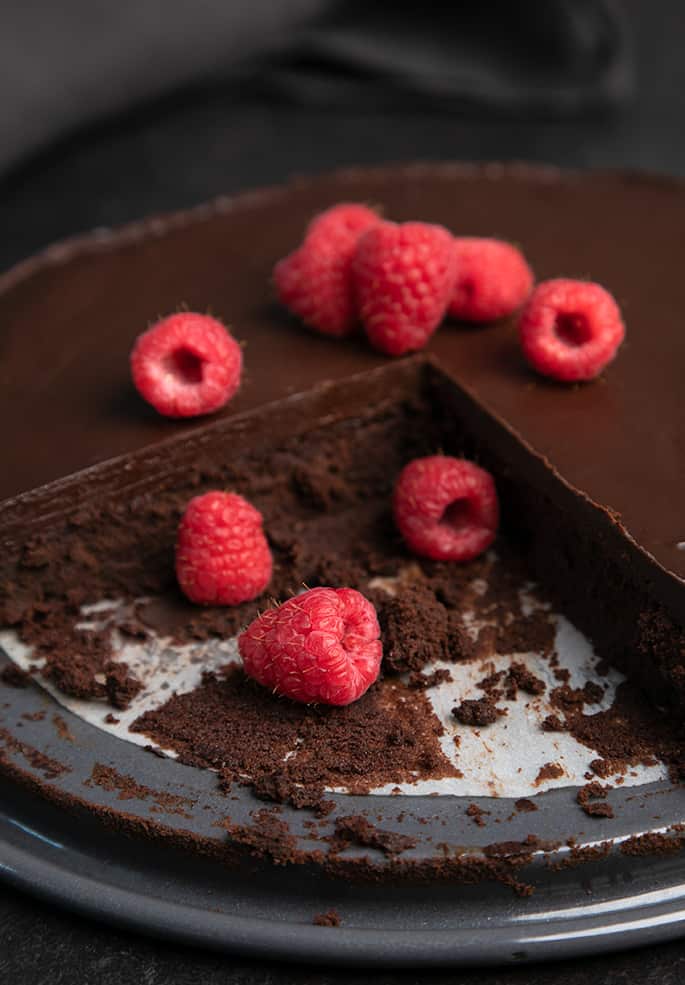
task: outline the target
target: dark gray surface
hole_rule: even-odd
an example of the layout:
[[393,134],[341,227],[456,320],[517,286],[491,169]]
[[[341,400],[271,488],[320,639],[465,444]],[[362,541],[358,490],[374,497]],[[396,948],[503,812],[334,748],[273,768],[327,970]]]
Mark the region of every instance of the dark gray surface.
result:
[[[281,179],[291,172],[315,171],[339,164],[422,158],[526,158],[576,166],[641,166],[685,175],[685,71],[680,42],[685,15],[681,2],[645,4],[632,0],[630,5],[637,28],[640,88],[634,107],[612,120],[532,123],[479,122],[438,113],[355,114],[296,109],[289,106],[250,101],[247,96],[219,90],[152,108],[132,119],[72,141],[0,184],[0,267],[5,267],[56,238],[97,225],[117,223],[151,211],[181,207],[214,195]],[[685,945],[674,944],[588,961],[576,961],[543,967],[497,971],[388,974],[290,968],[205,954],[167,942],[163,945],[79,919],[5,888],[0,894],[0,980],[34,982],[138,983],[237,982],[456,982],[485,985],[600,982],[607,985],[682,982],[685,977]]]
[[359,105],[428,105],[473,106],[525,114],[542,111],[562,116],[622,104],[633,87],[632,59],[620,0],[524,0],[512,6],[508,0],[481,0],[476,4],[444,4],[439,0],[374,0],[230,0],[145,0],[114,4],[106,0],[4,0],[0,7],[0,133],[0,172],[73,129],[189,85],[231,79],[234,85],[259,77],[304,103]]

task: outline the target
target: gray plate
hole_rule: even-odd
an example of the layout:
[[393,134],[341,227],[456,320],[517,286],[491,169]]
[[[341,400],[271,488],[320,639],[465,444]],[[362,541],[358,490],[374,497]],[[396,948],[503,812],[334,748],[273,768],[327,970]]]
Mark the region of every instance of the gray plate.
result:
[[[611,791],[616,819],[590,819],[575,805],[575,789],[556,790],[537,796],[537,813],[515,813],[511,800],[474,799],[490,812],[485,828],[477,827],[463,812],[471,799],[373,797],[337,797],[337,813],[367,812],[381,827],[419,836],[419,843],[404,858],[435,856],[439,841],[472,852],[494,842],[523,840],[529,834],[562,842],[575,837],[578,848],[610,840],[614,847],[604,859],[574,867],[552,867],[570,857],[567,846],[538,854],[520,876],[535,886],[534,895],[522,899],[501,884],[406,886],[370,886],[324,877],[312,867],[280,868],[250,861],[233,869],[162,840],[158,843],[129,837],[91,814],[92,807],[108,809],[110,821],[162,822],[170,838],[198,835],[220,844],[227,838],[219,826],[229,814],[234,822],[248,821],[250,811],[263,806],[246,789],[228,798],[217,791],[216,776],[156,756],[104,733],[66,712],[39,688],[15,689],[0,684],[0,739],[5,767],[21,769],[29,785],[3,782],[0,794],[0,866],[5,877],[18,886],[93,917],[176,940],[271,958],[356,964],[403,965],[513,962],[594,952],[672,938],[685,930],[685,859],[678,855],[637,857],[620,851],[621,843],[634,836],[667,829],[685,818],[685,790],[663,783]],[[121,800],[120,792],[86,784],[96,762],[112,766],[158,792],[179,794],[189,799],[180,813],[165,813],[153,796]],[[334,907],[342,915],[341,928],[314,927],[313,915]],[[303,848],[312,836],[303,825],[306,812],[284,812]],[[69,768],[58,777],[46,777],[45,763],[31,755],[34,747]],[[64,794],[81,799],[82,809],[65,810],[58,802]],[[70,738],[52,720],[57,712],[68,725]]]

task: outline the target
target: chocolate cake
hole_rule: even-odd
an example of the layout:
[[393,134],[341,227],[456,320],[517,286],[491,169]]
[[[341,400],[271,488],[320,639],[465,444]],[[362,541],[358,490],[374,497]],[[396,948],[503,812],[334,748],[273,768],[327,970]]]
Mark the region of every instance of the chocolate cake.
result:
[[[5,468],[0,476],[1,619],[46,661],[46,676],[62,691],[125,709],[140,688],[134,669],[112,659],[108,629],[79,628],[78,613],[106,598],[131,603],[116,629],[123,638],[165,634],[180,644],[232,637],[258,611],[258,601],[231,609],[199,610],[183,601],[173,581],[173,533],[187,498],[207,488],[234,486],[262,510],[276,563],[271,593],[279,599],[305,585],[344,584],[370,592],[379,612],[386,654],[386,675],[359,703],[346,709],[302,709],[263,695],[234,669],[207,673],[198,687],[133,722],[131,727],[191,765],[215,768],[226,792],[249,776],[257,797],[327,814],[331,786],[361,793],[378,785],[453,774],[426,698],[430,688],[449,680],[449,668],[422,673],[427,664],[472,659],[478,649],[460,618],[465,599],[495,622],[484,645],[501,654],[534,648],[551,656],[550,626],[544,613],[525,612],[516,600],[519,585],[532,574],[549,600],[587,635],[602,658],[627,673],[631,682],[602,724],[612,743],[590,733],[582,708],[600,701],[604,690],[573,691],[560,675],[546,729],[577,732],[605,766],[663,759],[681,773],[680,735],[659,726],[658,712],[631,711],[652,739],[620,732],[635,693],[646,689],[656,705],[680,711],[685,703],[685,530],[679,508],[685,489],[682,368],[685,348],[679,313],[685,305],[678,236],[685,213],[685,193],[674,179],[622,174],[579,175],[525,166],[422,165],[347,172],[301,181],[59,245],[5,275],[0,284],[4,385],[0,393]],[[571,387],[542,380],[525,367],[511,321],[478,328],[447,322],[421,354],[393,361],[373,352],[361,339],[338,341],[312,335],[274,303],[268,286],[273,264],[297,243],[311,214],[342,200],[372,202],[395,220],[421,218],[470,235],[493,235],[520,243],[537,276],[592,277],[612,291],[624,311],[629,341],[599,381]],[[488,557],[461,567],[414,561],[406,586],[396,580],[412,563],[393,528],[388,504],[394,478],[408,459],[440,449],[474,458],[496,477],[503,513],[497,565]],[[239,395],[209,423],[165,421],[143,404],[129,381],[127,356],[134,339],[150,321],[182,304],[220,316],[245,346],[245,377]],[[468,727],[487,726],[506,713],[497,701],[541,697],[547,685],[516,661],[504,674],[483,673],[482,698],[455,702],[455,719]],[[380,839],[366,820],[335,818],[331,852],[346,840],[376,845],[392,857],[413,846]],[[251,843],[244,826],[226,825],[234,840]],[[468,588],[479,577],[490,585],[482,599]],[[284,754],[305,735],[300,751],[283,767]],[[246,742],[235,722],[250,723]],[[383,590],[384,579],[396,579],[391,595]],[[508,616],[496,626],[505,599]]]

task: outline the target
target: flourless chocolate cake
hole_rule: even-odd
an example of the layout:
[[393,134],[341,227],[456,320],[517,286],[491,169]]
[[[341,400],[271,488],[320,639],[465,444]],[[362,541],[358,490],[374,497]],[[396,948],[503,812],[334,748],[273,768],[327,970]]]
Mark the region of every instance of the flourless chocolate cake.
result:
[[[479,652],[461,617],[466,601],[496,628],[480,645],[504,653],[552,647],[548,620],[521,607],[517,585],[533,576],[548,599],[589,637],[600,657],[628,674],[631,684],[591,736],[578,708],[598,699],[560,688],[547,730],[571,729],[598,752],[605,767],[660,756],[680,774],[679,737],[656,726],[642,747],[618,737],[634,692],[646,689],[655,704],[681,711],[685,700],[685,529],[680,507],[685,493],[682,311],[685,297],[679,261],[685,194],[675,179],[619,174],[578,175],[525,166],[421,165],[347,172],[301,181],[64,244],[6,274],[0,285],[4,385],[0,391],[5,466],[0,477],[2,620],[46,661],[43,673],[66,694],[109,702],[113,717],[141,690],[134,669],[112,658],[110,632],[78,628],[83,607],[114,598],[132,603],[117,629],[134,640],[165,632],[180,644],[232,637],[264,607],[260,599],[234,608],[203,609],[184,602],[173,580],[173,533],[189,496],[210,488],[236,488],[260,508],[276,563],[269,594],[280,600],[304,586],[342,584],[369,592],[379,612],[385,653],[383,679],[354,705],[340,710],[299,707],[263,694],[235,670],[209,674],[191,694],[179,694],[130,726],[192,765],[216,768],[226,789],[248,776],[259,796],[327,813],[326,789],[341,787],[362,792],[375,786],[454,774],[425,694],[450,671],[423,672],[428,664],[478,658]],[[275,262],[293,248],[313,214],[339,201],[369,202],[397,221],[421,218],[467,236],[497,236],[520,245],[539,280],[557,276],[594,279],[613,292],[623,311],[628,341],[598,381],[570,386],[543,380],[528,369],[519,351],[513,319],[478,328],[447,320],[422,353],[392,361],[373,351],[359,338],[336,340],[313,335],[278,307],[268,284]],[[166,421],[141,402],[128,377],[128,351],[145,325],[182,305],[220,317],[244,345],[245,375],[237,397],[209,423]],[[462,566],[413,560],[394,531],[389,503],[394,480],[407,460],[439,450],[472,458],[495,475],[502,509],[502,533],[496,553]],[[485,682],[479,702],[455,702],[455,720],[487,728],[503,695],[539,695],[545,686],[520,663]],[[489,585],[485,597],[469,588],[480,579]],[[282,762],[296,740],[302,751]]]

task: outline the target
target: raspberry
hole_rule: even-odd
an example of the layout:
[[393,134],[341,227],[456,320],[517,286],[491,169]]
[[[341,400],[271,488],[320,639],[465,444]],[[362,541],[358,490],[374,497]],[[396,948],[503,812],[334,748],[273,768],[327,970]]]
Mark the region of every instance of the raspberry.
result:
[[308,225],[305,239],[314,234],[320,234],[338,238],[346,234],[355,238],[355,246],[359,236],[371,226],[380,221],[377,213],[367,206],[357,203],[340,203],[320,213],[313,218]]
[[409,221],[400,225],[382,221],[365,232],[359,240],[352,267],[358,307],[369,339],[376,348],[389,355],[399,355],[422,348],[438,326],[444,315],[454,287],[456,264],[452,238],[448,231],[439,226]]
[[467,237],[454,239],[454,244],[457,266],[456,284],[448,310],[450,315],[461,320],[478,323],[498,320],[511,314],[525,302],[533,286],[533,274],[521,252],[509,243],[494,239]]
[[619,309],[612,295],[596,283],[562,279],[554,279],[539,284],[533,292],[520,317],[518,328],[520,340],[525,358],[538,373],[561,381],[570,382],[594,379],[613,360],[626,333]]
[[130,355],[130,362],[133,381],[140,395],[160,413],[172,417],[188,417],[208,414],[224,406],[239,388],[242,366],[242,353],[239,345],[220,322],[210,316],[189,312],[182,312],[162,319],[138,337]]
[[379,221],[375,212],[365,206],[351,203],[343,203],[326,210],[311,221],[304,242],[299,248],[275,265],[273,276],[279,300],[311,328],[323,334],[340,337],[353,333],[358,321],[354,302],[351,278],[351,263],[358,239],[362,232]]
[[264,591],[270,580],[272,572],[272,559],[269,547],[262,529],[262,517],[259,511],[238,494],[213,491],[194,498],[189,502],[179,525],[176,550],[176,574],[181,589],[191,601],[202,604],[235,605],[255,598]]
[[492,476],[486,471],[466,460],[439,455],[413,460],[403,469],[395,486],[393,506],[396,525],[408,546],[414,553],[436,560],[455,561],[468,561],[483,553],[492,543],[496,535],[499,516],[498,498]]
[[320,587],[308,591],[261,615],[239,637],[238,643],[246,674],[276,693],[304,703],[320,702],[331,705],[347,705],[362,696],[379,675],[382,653],[379,625],[374,607],[363,595],[353,589]]

